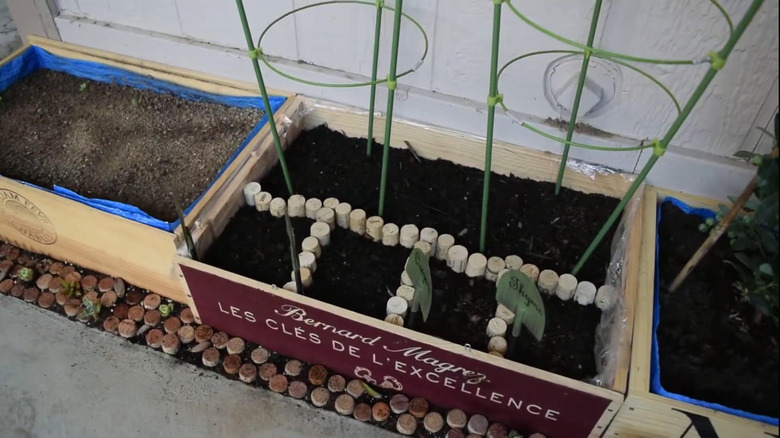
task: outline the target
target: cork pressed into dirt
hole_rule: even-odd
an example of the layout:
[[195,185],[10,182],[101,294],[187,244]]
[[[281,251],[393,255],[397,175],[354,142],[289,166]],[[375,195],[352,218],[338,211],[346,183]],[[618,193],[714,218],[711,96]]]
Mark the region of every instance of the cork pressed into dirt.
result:
[[72,190],[86,197],[108,199],[132,205],[161,220],[175,221],[174,199],[182,205],[188,205],[200,195],[261,119],[263,111],[189,100],[125,86],[97,82],[54,71],[40,69],[3,92],[0,107],[0,174],[46,188],[56,185]]

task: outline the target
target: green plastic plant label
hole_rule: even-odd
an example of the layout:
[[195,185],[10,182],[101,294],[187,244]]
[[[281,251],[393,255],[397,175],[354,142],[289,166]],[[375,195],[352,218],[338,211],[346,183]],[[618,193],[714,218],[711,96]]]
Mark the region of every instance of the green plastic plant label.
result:
[[519,271],[511,271],[504,274],[497,285],[496,301],[515,312],[515,321],[513,327],[512,334],[516,337],[520,335],[521,325],[525,325],[535,338],[540,341],[544,332],[546,316],[543,302],[537,287],[531,278]]
[[427,321],[432,302],[432,285],[429,261],[429,257],[424,254],[420,249],[415,248],[412,252],[406,263],[406,271],[412,282],[415,292],[414,299],[412,305],[412,312],[422,311],[423,321]]

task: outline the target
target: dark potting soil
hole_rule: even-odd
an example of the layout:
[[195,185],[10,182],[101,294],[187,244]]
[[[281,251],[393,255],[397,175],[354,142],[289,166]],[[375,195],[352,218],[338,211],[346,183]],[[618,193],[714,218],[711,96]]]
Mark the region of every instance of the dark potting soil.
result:
[[200,195],[263,116],[260,110],[236,108],[218,104],[191,101],[178,97],[130,87],[97,82],[54,71],[40,69],[3,92],[0,107],[0,174],[48,188],[58,185],[75,191],[83,196],[108,199],[132,205],[161,220],[175,221],[174,198],[183,206],[188,205]]
[[[612,198],[563,189],[559,197],[555,197],[553,184],[493,174],[490,223],[486,254],[504,256],[517,253],[527,262],[561,273],[569,271],[618,202]],[[481,171],[440,160],[416,160],[408,150],[390,149],[389,189],[385,209],[385,223],[413,223],[456,236],[456,242],[473,251],[478,247],[482,181]],[[309,296],[371,317],[384,318],[386,301],[397,289],[409,250],[402,247],[388,247],[372,242],[337,227],[317,264],[313,287],[305,292]],[[365,139],[349,138],[322,126],[301,134],[285,154],[296,191],[306,197],[335,197],[374,215],[377,209],[381,147],[375,144],[372,158],[365,158]],[[245,206],[236,215],[205,256],[206,263],[261,281],[282,285],[290,280],[291,264],[284,222]],[[594,337],[601,313],[597,308],[546,297],[547,327],[543,341],[539,343],[524,334],[512,359],[577,379],[589,377],[595,373]],[[443,263],[434,261],[432,267],[434,290],[433,307],[428,321],[414,329],[485,351],[488,339],[484,328],[496,309],[495,284],[481,279],[470,281],[465,275],[452,273]],[[580,273],[579,278],[601,286],[604,281],[613,229]],[[278,165],[261,182],[263,189],[277,196],[287,197],[281,170]],[[293,218],[298,248],[302,239],[309,235],[310,220]]]
[[689,215],[670,203],[664,203],[662,209],[659,236],[660,304],[660,322],[657,330],[662,385],[667,391],[767,416],[778,417],[778,359],[777,328],[771,318],[764,318],[759,326],[753,324],[753,308],[741,301],[739,293],[732,285],[738,278],[736,272],[723,261],[731,259],[731,253],[727,238],[722,239],[674,294],[668,292],[668,287],[681,268],[706,238],[706,234],[697,230],[703,219],[694,215]]

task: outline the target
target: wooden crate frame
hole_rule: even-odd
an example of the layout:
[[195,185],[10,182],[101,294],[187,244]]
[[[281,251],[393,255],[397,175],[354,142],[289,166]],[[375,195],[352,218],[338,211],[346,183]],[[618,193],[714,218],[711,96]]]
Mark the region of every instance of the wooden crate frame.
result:
[[[0,238],[25,249],[70,262],[117,277],[180,302],[189,302],[173,266],[173,260],[181,232],[181,225],[173,232],[168,232],[95,209],[50,192],[29,186],[0,175],[0,196],[13,198],[16,204],[25,208],[16,210],[23,216],[9,218],[27,229],[24,233],[6,221],[0,221]],[[29,42],[0,62],[0,67],[15,58],[33,45],[59,57],[95,62],[208,93],[236,96],[260,96],[255,85],[224,79],[169,66],[30,35]],[[187,215],[185,221],[191,228],[204,205],[224,188],[225,184],[233,178],[236,171],[246,162],[269,132],[267,123],[249,142],[243,150],[208,189]],[[287,98],[280,111],[290,104],[289,93],[271,89],[269,93]],[[50,244],[53,232],[57,239]]]
[[[639,269],[638,263],[628,262],[626,269],[626,294],[627,332],[620,350],[617,377],[610,388],[597,387],[477,351],[469,351],[469,356],[504,369],[550,381],[572,390],[581,391],[609,399],[611,404],[588,436],[600,436],[622,402],[627,389],[634,307]],[[403,121],[394,121],[391,147],[405,148],[405,141],[412,143],[419,155],[428,158],[445,158],[459,164],[476,168],[483,166],[484,140],[470,135]],[[260,147],[255,161],[242,168],[223,193],[213,199],[201,212],[195,237],[199,253],[204,253],[224,229],[230,219],[244,203],[242,188],[248,182],[258,180],[279,161],[270,138],[265,138],[265,145]],[[303,296],[279,290],[274,286],[246,278],[178,255],[176,259],[182,270],[203,272],[255,290],[259,289],[277,297],[368,325],[380,325],[382,330],[465,356],[463,347],[371,318]],[[366,113],[313,100],[300,96],[278,117],[286,120],[282,128],[283,147],[287,147],[301,131],[324,124],[349,136],[364,137],[368,118]],[[548,153],[522,148],[502,142],[495,142],[493,152],[494,171],[501,174],[510,174],[551,182],[557,177],[559,157]],[[593,179],[580,173],[567,172],[563,181],[564,186],[588,193],[600,193],[615,197],[622,197],[631,183],[630,179],[618,174],[599,174]],[[634,199],[631,204],[636,210],[631,227],[628,260],[638,260],[642,233],[642,203]],[[375,123],[375,135],[380,136],[384,129],[385,118],[377,117]],[[200,323],[200,313],[195,302],[194,313]],[[193,298],[189,290],[188,299]]]
[[657,205],[670,195],[693,207],[704,208],[716,211],[722,202],[683,193],[648,187],[644,201],[644,220],[639,279],[639,286],[636,304],[630,377],[627,398],[606,433],[605,437],[693,437],[712,438],[738,437],[743,438],[765,438],[778,436],[778,427],[715,410],[675,400],[650,392],[651,343],[652,339],[654,303]]

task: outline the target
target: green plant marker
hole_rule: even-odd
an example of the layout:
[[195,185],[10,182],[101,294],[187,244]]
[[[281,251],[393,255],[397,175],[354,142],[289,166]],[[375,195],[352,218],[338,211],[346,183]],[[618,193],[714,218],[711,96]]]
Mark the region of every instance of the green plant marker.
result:
[[544,332],[546,318],[544,304],[537,287],[528,276],[518,271],[510,271],[503,275],[497,286],[496,301],[514,311],[515,318],[512,330],[513,337],[519,337],[522,325],[525,325],[533,336],[540,342]]
[[300,268],[296,248],[296,241],[293,227],[289,216],[285,210],[285,224],[288,238],[293,271],[297,290],[299,294],[303,294],[303,287],[300,272]]
[[182,209],[178,202],[174,199],[173,203],[176,210],[177,216],[182,228],[182,232],[188,251],[189,255],[191,259],[197,261],[198,257],[197,250],[195,245],[194,240],[189,229],[185,223],[185,217]]
[[373,54],[371,80],[370,90],[368,130],[367,137],[367,156],[370,157],[371,155],[374,137],[373,133],[374,127],[375,97],[376,99],[376,85],[381,35],[382,16],[384,0],[377,0]]
[[432,282],[429,261],[429,257],[422,252],[419,248],[414,248],[406,263],[405,269],[411,280],[415,290],[414,298],[412,303],[411,310],[412,314],[422,311],[423,322],[427,321],[432,302]]

